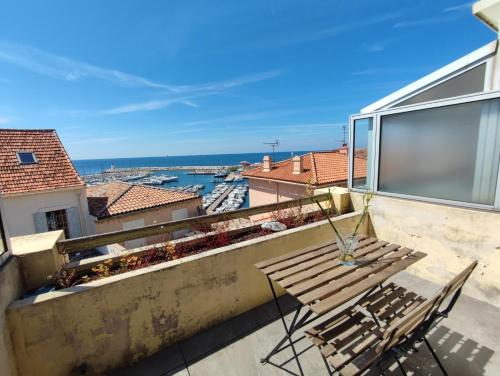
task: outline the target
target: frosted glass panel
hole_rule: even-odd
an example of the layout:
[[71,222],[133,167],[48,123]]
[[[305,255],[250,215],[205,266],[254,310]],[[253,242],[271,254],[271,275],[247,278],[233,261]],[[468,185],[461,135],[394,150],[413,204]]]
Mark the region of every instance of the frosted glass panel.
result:
[[498,172],[500,149],[499,116],[500,99],[488,100],[383,116],[381,120],[380,160],[379,175],[379,191],[473,203],[493,205]]
[[467,94],[476,93],[484,91],[484,85],[486,64],[484,63],[444,82],[420,93],[394,106],[397,107],[414,104],[441,99],[454,97]]
[[364,118],[362,119],[358,119],[354,121],[354,149],[353,172],[353,182],[352,186],[359,189],[370,189],[371,185],[371,178],[372,174],[370,166],[372,165],[371,161],[373,160],[372,146],[373,134],[373,118]]

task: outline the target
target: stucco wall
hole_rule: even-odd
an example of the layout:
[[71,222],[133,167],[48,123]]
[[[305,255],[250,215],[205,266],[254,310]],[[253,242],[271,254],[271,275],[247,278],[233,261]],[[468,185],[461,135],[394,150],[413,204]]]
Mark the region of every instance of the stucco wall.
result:
[[18,236],[27,235],[36,233],[35,224],[33,214],[39,212],[43,212],[69,208],[72,207],[78,207],[79,209],[82,227],[82,234],[93,234],[92,228],[93,226],[89,215],[86,197],[84,188],[77,188],[77,189],[53,191],[34,194],[4,197],[5,220],[11,237]]
[[[439,284],[444,284],[476,258],[480,262],[464,289],[466,294],[500,307],[500,213],[455,207],[380,196],[375,196],[370,212],[372,230],[378,238],[400,244],[428,254],[429,255],[408,269],[416,275]],[[351,193],[354,209],[361,210],[361,194]]]
[[[189,217],[198,216],[198,209],[202,204],[202,200],[200,197],[199,199],[191,200],[174,204],[167,206],[145,210],[124,215],[115,216],[108,219],[102,219],[97,221],[95,225],[97,233],[103,233],[121,230],[123,230],[123,223],[139,219],[144,219],[144,225],[146,226],[164,222],[172,221],[172,211],[184,208],[187,208]],[[168,240],[164,236],[148,237],[145,243],[151,244]]]
[[17,259],[11,257],[7,262],[0,266],[0,375],[5,376],[17,376],[17,372],[12,344],[6,318],[6,310],[7,306],[22,294],[22,289],[21,278]]
[[297,199],[305,196],[307,187],[299,185],[289,184],[281,182],[270,181],[254,179],[249,179],[249,203],[251,207],[261,205],[281,202],[293,199]]
[[[13,341],[21,375],[56,376],[73,374],[78,367],[86,366],[89,374],[103,374],[105,370],[127,365],[157,351],[161,348],[264,303],[272,297],[265,277],[253,265],[260,261],[295,250],[332,239],[333,233],[326,221],[313,224],[177,260],[63,290],[40,295],[35,299],[26,299],[14,303],[8,310],[9,324],[13,332]],[[353,228],[360,214],[348,214],[334,219],[342,228]]]

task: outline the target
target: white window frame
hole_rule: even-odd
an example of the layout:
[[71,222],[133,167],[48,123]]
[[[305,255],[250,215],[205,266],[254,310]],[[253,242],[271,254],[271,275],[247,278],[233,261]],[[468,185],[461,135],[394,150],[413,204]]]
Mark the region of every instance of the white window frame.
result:
[[377,135],[375,126],[376,122],[374,114],[369,115],[361,114],[359,115],[351,115],[349,123],[349,141],[352,145],[348,149],[349,154],[348,185],[351,190],[361,192],[374,191],[375,186],[374,185],[375,162],[377,157],[375,153],[372,159],[372,165],[366,167],[372,169],[372,180],[367,182],[368,189],[357,188],[353,188],[354,155],[354,135],[355,131],[354,128],[354,124],[356,120],[368,119],[372,118],[373,130],[374,134],[371,145],[366,146],[375,152],[375,147]]
[[500,90],[484,93],[468,94],[463,96],[432,101],[394,108],[386,109],[369,113],[350,115],[349,138],[349,177],[348,186],[351,191],[358,192],[366,192],[367,190],[352,187],[353,178],[352,174],[354,158],[354,120],[373,117],[374,137],[372,148],[374,155],[372,169],[372,182],[368,182],[368,186],[372,188],[371,191],[378,195],[434,203],[470,208],[489,210],[500,210],[500,167],[498,173],[496,191],[494,204],[490,205],[471,203],[466,202],[409,195],[386,192],[378,190],[378,180],[380,163],[379,159],[380,153],[380,140],[381,118],[386,115],[396,114],[441,107],[459,104],[468,103],[490,99],[500,98]]

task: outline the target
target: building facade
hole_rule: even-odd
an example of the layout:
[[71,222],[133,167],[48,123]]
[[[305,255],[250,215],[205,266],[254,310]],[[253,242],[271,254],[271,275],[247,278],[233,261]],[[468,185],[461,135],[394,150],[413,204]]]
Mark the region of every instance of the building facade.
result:
[[[198,194],[179,192],[158,188],[121,182],[114,182],[87,188],[87,197],[89,209],[95,225],[97,233],[102,233],[137,228],[164,222],[179,220],[199,215],[202,202],[201,198]],[[128,249],[182,237],[188,230],[179,230],[174,233],[128,241],[121,245]]]
[[19,236],[56,230],[63,230],[67,238],[72,238],[92,234],[94,229],[90,220],[85,193],[85,185],[72,164],[63,146],[54,130],[14,130],[2,129],[0,133],[0,143],[2,147],[0,154],[0,190],[3,200],[6,226],[11,236]]
[[[327,152],[313,152],[300,156],[296,156],[290,159],[274,163],[270,156],[265,156],[262,165],[242,173],[249,183],[249,199],[251,207],[260,205],[277,203],[304,197],[315,189],[319,188],[336,186],[347,187],[348,171],[348,161],[347,148],[342,148],[337,151]],[[363,172],[361,169],[357,175],[357,179],[364,180]],[[366,164],[366,160],[358,158],[358,164]]]

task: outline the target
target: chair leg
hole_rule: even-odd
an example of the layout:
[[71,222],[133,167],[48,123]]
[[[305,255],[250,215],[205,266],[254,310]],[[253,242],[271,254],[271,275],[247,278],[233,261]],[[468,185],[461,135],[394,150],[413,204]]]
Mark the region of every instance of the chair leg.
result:
[[401,371],[404,376],[407,376],[406,372],[402,364],[399,359],[399,357],[396,357],[396,361]]
[[448,376],[448,375],[444,367],[434,351],[431,345],[425,336],[423,339],[432,355],[434,359],[438,365],[442,373],[446,376]]
[[382,366],[382,363],[381,362],[377,362],[377,367],[380,373],[380,375],[385,376],[385,371]]
[[324,356],[322,354],[321,356],[324,362],[326,368],[329,375],[329,376],[333,376],[334,375],[334,371],[332,371],[328,362]]

